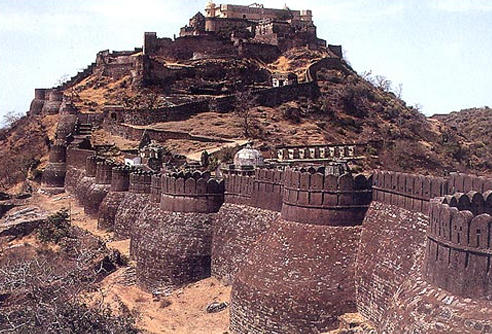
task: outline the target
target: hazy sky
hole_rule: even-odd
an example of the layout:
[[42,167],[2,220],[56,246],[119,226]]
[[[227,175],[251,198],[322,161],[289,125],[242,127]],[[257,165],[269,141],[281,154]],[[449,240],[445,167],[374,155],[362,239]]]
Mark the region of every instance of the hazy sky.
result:
[[[438,0],[416,1],[405,0],[306,0],[286,2],[291,9],[312,9],[319,36],[331,44],[342,44],[348,60],[359,73],[371,71],[403,85],[403,97],[409,105],[420,104],[426,114],[443,113],[469,107],[492,106],[492,93],[489,88],[492,76],[492,0]],[[130,50],[142,46],[144,31],[156,31],[159,37],[172,37],[198,11],[203,11],[206,1],[128,0],[0,0],[0,116],[9,111],[23,112],[28,110],[35,88],[53,87],[64,75],[72,76],[95,60],[97,52],[103,50]],[[264,0],[265,7],[283,7],[285,0]],[[236,0],[223,3],[249,4],[255,1]]]

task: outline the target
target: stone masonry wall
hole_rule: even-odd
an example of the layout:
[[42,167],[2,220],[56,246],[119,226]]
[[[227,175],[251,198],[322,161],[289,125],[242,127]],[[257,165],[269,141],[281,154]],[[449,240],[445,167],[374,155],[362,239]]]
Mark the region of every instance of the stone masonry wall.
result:
[[412,268],[420,264],[421,258],[416,257],[416,254],[421,254],[425,248],[425,233],[427,226],[427,216],[419,212],[412,211],[375,200],[371,205],[362,224],[363,228],[357,258],[356,271],[357,307],[359,312],[375,324],[379,324],[386,318],[386,311],[391,304],[394,296]]
[[492,270],[492,246],[491,242],[492,232],[492,190],[483,194],[479,193],[461,194],[451,198],[450,204],[432,203],[430,213],[430,223],[427,234],[427,249],[425,270],[427,279],[438,286],[451,292],[458,296],[479,299],[492,300],[492,278],[490,274]]
[[232,284],[237,271],[243,264],[249,251],[268,230],[274,221],[279,218],[279,212],[257,208],[256,207],[225,203],[220,209],[215,220],[213,228],[212,265],[212,275],[227,284]]
[[341,176],[329,175],[325,175],[315,170],[297,170],[287,169],[285,175],[284,190],[282,212],[282,218],[293,221],[324,225],[343,225],[347,226],[360,224],[371,201],[371,181],[363,175],[354,176],[347,174]]
[[234,281],[231,299],[231,332],[238,334],[281,333],[315,333],[336,327],[337,316],[347,312],[354,312],[356,308],[354,279],[355,263],[355,252],[359,239],[360,227],[333,227],[317,225],[309,225],[285,221],[279,218],[262,236],[255,244],[240,268]]
[[166,212],[160,219],[152,223],[153,228],[147,228],[140,231],[138,251],[136,252],[137,268],[137,285],[145,291],[152,291],[160,287],[176,287],[202,279],[210,276],[212,243],[212,226],[215,214],[171,212]]

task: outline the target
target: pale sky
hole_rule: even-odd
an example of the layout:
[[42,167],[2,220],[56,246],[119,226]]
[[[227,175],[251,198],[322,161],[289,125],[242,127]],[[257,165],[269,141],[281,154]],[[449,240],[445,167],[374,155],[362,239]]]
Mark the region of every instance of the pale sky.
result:
[[[444,113],[470,107],[492,106],[492,94],[489,90],[492,77],[492,0],[430,0],[426,1],[408,0],[305,0],[286,2],[291,9],[312,9],[318,35],[330,44],[341,44],[352,67],[359,73],[370,71],[375,75],[384,75],[394,83],[403,85],[403,97],[408,105],[421,104],[425,114]],[[9,111],[24,112],[28,110],[35,88],[51,88],[65,75],[72,76],[95,60],[97,52],[103,50],[130,50],[142,46],[144,31],[156,31],[159,37],[172,37],[198,11],[203,11],[206,1],[128,0],[0,0],[0,116]],[[267,7],[282,8],[287,0],[238,0],[224,2],[246,5],[256,1],[262,3]]]

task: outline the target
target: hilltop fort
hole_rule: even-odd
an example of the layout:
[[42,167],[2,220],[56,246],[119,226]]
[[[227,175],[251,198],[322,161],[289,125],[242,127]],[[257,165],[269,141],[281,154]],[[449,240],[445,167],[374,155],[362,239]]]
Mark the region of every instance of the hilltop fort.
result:
[[[87,215],[98,218],[98,229],[113,231],[116,240],[130,239],[130,255],[136,263],[136,285],[148,292],[177,288],[212,276],[231,286],[230,329],[233,334],[262,333],[316,333],[336,329],[343,314],[357,312],[374,325],[364,333],[492,333],[492,178],[455,172],[462,150],[452,132],[439,123],[430,121],[389,92],[364,80],[343,59],[342,47],[331,45],[318,37],[311,10],[273,9],[257,4],[246,6],[208,3],[174,38],[158,38],[155,32],[145,32],[143,47],[121,52],[100,51],[95,62],[62,85],[48,89],[37,89],[28,115],[32,119],[56,117],[58,122],[50,143],[49,157],[41,179],[42,190],[49,194],[70,193],[80,204]],[[421,171],[402,172],[412,161]],[[254,136],[258,149],[245,143]],[[390,171],[388,166],[397,166],[400,171]],[[231,151],[233,143],[242,146]],[[241,124],[233,128],[228,122]]]

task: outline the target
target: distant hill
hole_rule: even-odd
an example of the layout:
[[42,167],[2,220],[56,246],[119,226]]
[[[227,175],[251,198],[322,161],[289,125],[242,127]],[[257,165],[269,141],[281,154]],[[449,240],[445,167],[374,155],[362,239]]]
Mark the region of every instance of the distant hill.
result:
[[487,107],[465,109],[458,111],[454,111],[448,114],[441,114],[432,116],[432,119],[438,120],[450,128],[467,143],[463,148],[464,154],[470,157],[470,167],[473,169],[488,172],[492,169],[492,108]]

